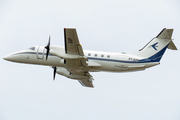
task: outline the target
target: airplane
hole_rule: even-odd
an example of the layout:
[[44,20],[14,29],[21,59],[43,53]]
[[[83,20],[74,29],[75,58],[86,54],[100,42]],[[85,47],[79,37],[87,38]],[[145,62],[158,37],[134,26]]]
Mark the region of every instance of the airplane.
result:
[[98,72],[102,71],[109,72],[128,72],[144,70],[146,69],[160,64],[160,61],[163,55],[167,48],[173,50],[177,50],[177,49],[171,38],[174,29],[168,29],[164,28],[162,31],[135,54],[129,54],[125,52],[119,52],[115,53],[83,50],[82,46],[79,41],[77,33],[75,28],[64,28],[64,40],[65,45],[64,47],[52,45],[50,45],[50,35],[49,40],[47,46],[33,46],[28,49],[16,52],[9,55],[3,58],[5,60],[20,63],[32,64],[41,65],[52,66],[53,70],[53,79],[55,80],[56,73],[72,79],[78,80],[82,86],[89,87],[93,87],[93,77],[89,72]]

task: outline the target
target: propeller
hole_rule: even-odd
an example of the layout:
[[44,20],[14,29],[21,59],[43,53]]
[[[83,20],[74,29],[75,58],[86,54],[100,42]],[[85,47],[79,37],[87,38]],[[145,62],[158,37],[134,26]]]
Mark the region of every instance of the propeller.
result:
[[46,57],[46,61],[47,59],[49,54],[50,48],[50,40],[51,36],[49,34],[49,40],[47,46],[44,47],[47,49]]
[[53,74],[53,80],[55,80],[55,77],[57,68],[55,66],[51,67],[54,69]]

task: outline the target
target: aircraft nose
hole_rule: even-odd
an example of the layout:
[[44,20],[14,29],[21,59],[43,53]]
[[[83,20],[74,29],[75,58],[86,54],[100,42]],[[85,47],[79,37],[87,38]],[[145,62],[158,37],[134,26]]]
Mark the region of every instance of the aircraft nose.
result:
[[12,54],[10,55],[8,55],[3,58],[5,60],[14,62],[17,61],[19,56]]
[[23,61],[25,57],[26,56],[22,57],[22,53],[26,52],[24,51],[20,51],[13,53],[2,58],[5,60],[13,62],[21,62],[22,59]]
[[8,61],[12,61],[11,57],[8,55],[9,56],[5,56],[3,59]]

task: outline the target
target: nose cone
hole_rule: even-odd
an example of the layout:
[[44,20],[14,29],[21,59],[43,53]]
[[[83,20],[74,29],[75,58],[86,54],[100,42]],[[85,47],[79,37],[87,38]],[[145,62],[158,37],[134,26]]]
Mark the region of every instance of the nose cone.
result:
[[2,59],[9,61],[13,61],[12,57],[9,55],[7,56],[6,56]]
[[20,54],[19,52],[15,52],[17,53],[13,53],[4,57],[3,59],[8,61],[17,62],[19,60]]
[[23,61],[27,59],[27,55],[26,54],[25,56],[26,52],[24,49],[23,51],[19,51],[6,56],[2,59],[13,62],[20,62],[18,63],[25,62]]

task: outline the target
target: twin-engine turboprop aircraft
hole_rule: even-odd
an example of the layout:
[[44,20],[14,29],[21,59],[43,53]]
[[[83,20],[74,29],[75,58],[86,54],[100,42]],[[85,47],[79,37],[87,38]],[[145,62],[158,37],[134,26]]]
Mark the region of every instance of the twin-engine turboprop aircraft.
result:
[[54,72],[54,80],[56,72],[57,73],[64,76],[69,78],[78,80],[83,86],[89,87],[93,87],[92,81],[93,79],[89,72],[107,71],[110,72],[124,72],[144,70],[147,68],[160,64],[160,61],[164,53],[167,48],[174,50],[178,50],[177,49],[173,42],[171,38],[174,29],[168,29],[164,28],[161,32],[146,45],[140,50],[139,50],[137,54],[128,54],[124,52],[120,53],[99,52],[95,51],[89,51],[83,50],[77,36],[76,29],[70,28],[65,28],[64,30],[65,46],[63,47],[58,46],[50,45],[50,36],[49,41],[47,46],[35,46],[25,50],[14,53],[3,58],[6,60],[14,62],[32,64],[42,65],[53,66]]

